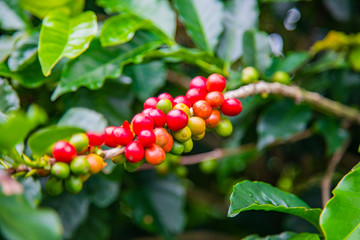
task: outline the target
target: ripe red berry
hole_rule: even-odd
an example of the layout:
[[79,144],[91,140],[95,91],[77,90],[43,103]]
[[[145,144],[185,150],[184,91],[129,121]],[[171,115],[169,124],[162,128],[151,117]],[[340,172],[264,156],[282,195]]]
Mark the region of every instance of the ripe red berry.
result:
[[159,95],[158,98],[159,100],[163,99],[167,99],[171,101],[169,102],[173,103],[171,104],[174,105],[174,101],[172,96],[168,93],[163,93]]
[[241,101],[235,98],[230,98],[225,100],[224,100],[223,104],[222,104],[220,109],[223,114],[229,116],[234,116],[240,114],[242,110],[242,106]]
[[166,116],[164,112],[159,109],[151,109],[148,114],[148,116],[152,118],[154,122],[154,126],[157,127],[163,127],[165,125],[166,121]]
[[122,145],[124,146],[131,142],[133,140],[134,136],[132,132],[129,128],[121,127],[116,127],[112,132],[113,138],[116,144],[118,145]]
[[76,155],[76,151],[75,147],[68,142],[66,141],[59,141],[57,142],[56,142],[52,150],[52,153],[55,159],[60,162],[70,163],[72,160]]
[[86,132],[86,134],[89,140],[89,145],[92,146],[100,146],[104,144],[105,138],[105,133],[103,132],[99,133],[101,132]]
[[197,76],[191,80],[190,83],[190,87],[189,87],[190,89],[194,88],[198,88],[206,91],[207,90],[207,86],[206,85],[207,79],[201,76]]
[[161,128],[155,128],[154,131],[153,131],[156,136],[156,140],[155,144],[158,145],[162,147],[166,145],[168,143],[169,139],[169,135],[167,131],[165,130],[167,129]]
[[167,143],[167,144],[162,147],[165,152],[166,153],[170,152],[172,147],[173,147],[173,140],[174,142],[172,135],[168,133],[168,139],[169,139]]
[[225,89],[226,85],[226,80],[222,75],[215,73],[209,76],[206,83],[207,87],[207,91],[211,92],[213,91],[217,91],[221,92]]
[[188,122],[188,117],[186,113],[181,110],[177,109],[172,109],[167,115],[167,125],[170,130],[175,131],[181,130],[183,128],[187,126]]
[[115,128],[115,126],[110,126],[105,129],[105,145],[112,148],[117,147],[117,143],[116,143],[114,138],[112,134],[112,133]]
[[221,119],[221,114],[217,109],[213,109],[213,110],[210,116],[205,120],[206,126],[207,128],[211,129],[216,127],[220,121]]
[[144,105],[144,109],[151,108],[156,108],[156,105],[159,100],[159,99],[155,97],[151,97],[146,100],[145,101],[143,107]]
[[159,146],[155,144],[153,146],[145,150],[145,159],[147,162],[148,163],[152,165],[157,165],[162,163],[163,162],[164,162],[166,155],[164,149]]
[[142,111],[142,113],[148,116],[150,111],[155,108],[150,107],[152,108],[147,108]]
[[179,103],[184,103],[186,105],[190,108],[191,107],[191,103],[185,96],[179,95],[181,96],[177,96],[174,100],[174,105],[175,105]]
[[127,160],[132,163],[136,163],[141,161],[143,159],[145,151],[143,146],[138,142],[136,141],[132,141],[127,145],[125,149],[125,153],[124,153]]
[[224,96],[222,92],[216,91],[212,91],[214,92],[209,92],[206,96],[205,100],[210,104],[213,108],[220,107],[224,100]]
[[147,129],[143,130],[138,134],[138,139],[141,144],[145,147],[150,147],[154,144],[156,140],[156,136],[154,132],[151,130],[145,130]]
[[133,132],[137,135],[141,132],[140,131],[145,129],[152,130],[154,127],[154,121],[152,118],[141,113],[140,113],[136,115],[135,115],[132,121]]
[[205,90],[196,88],[192,88],[194,89],[189,89],[186,94],[186,98],[190,101],[191,105],[192,105],[196,102],[200,100],[205,100],[207,93]]
[[212,113],[212,109],[211,105],[207,102],[203,100],[199,100],[201,101],[197,101],[193,106],[193,111],[195,115],[203,119],[207,119],[211,114]]

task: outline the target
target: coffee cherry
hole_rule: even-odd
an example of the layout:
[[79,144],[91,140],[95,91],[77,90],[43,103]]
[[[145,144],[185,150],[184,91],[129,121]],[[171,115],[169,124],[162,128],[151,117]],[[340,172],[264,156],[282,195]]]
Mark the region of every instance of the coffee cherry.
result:
[[173,136],[177,141],[181,142],[185,142],[189,140],[190,138],[191,140],[192,132],[188,126],[178,131],[173,132]]
[[129,162],[134,163],[140,162],[143,158],[145,153],[143,145],[137,141],[133,141],[127,145],[125,149],[125,156]]
[[109,147],[113,148],[117,147],[118,144],[115,141],[115,139],[113,135],[112,134],[113,130],[117,127],[113,126],[108,126],[110,127],[105,128],[105,145]]
[[65,180],[65,187],[66,191],[72,194],[75,194],[80,192],[83,186],[83,182],[80,176],[75,176],[73,175],[71,176]]
[[154,109],[155,108],[150,107],[152,108],[147,108],[142,111],[143,114],[147,116],[148,116],[150,111]]
[[220,109],[223,114],[229,116],[234,116],[240,114],[242,110],[242,105],[240,101],[238,99],[234,98],[228,98],[230,99],[226,99],[221,106],[221,108]]
[[212,111],[212,109],[211,105],[207,102],[203,100],[199,100],[201,101],[197,101],[193,106],[193,111],[195,115],[201,118],[206,119],[211,115]]
[[171,100],[169,101],[173,104],[171,105],[174,105],[173,98],[170,94],[166,93],[163,93],[159,95],[158,98],[159,100],[166,99]]
[[174,100],[174,103],[175,105],[179,103],[183,103],[189,107],[190,109],[191,105],[191,103],[185,96],[179,95],[181,96],[177,96]]
[[171,152],[170,151],[173,145],[173,138],[171,134],[168,134],[168,136],[169,140],[168,140],[167,144],[162,147],[164,149],[165,153]]
[[74,134],[71,138],[69,142],[71,144],[75,147],[77,153],[79,154],[87,150],[89,144],[89,140],[86,134],[82,133],[77,133],[79,134]]
[[92,146],[100,146],[104,144],[105,138],[105,133],[103,132],[86,132],[86,134],[89,140],[89,145]]
[[141,144],[145,147],[150,147],[154,144],[156,140],[156,136],[154,132],[151,130],[145,130],[147,129],[143,130],[138,134],[138,139]]
[[194,89],[189,89],[186,94],[186,98],[190,101],[191,105],[192,105],[196,102],[200,100],[205,100],[207,93],[205,90],[197,88],[192,88]]
[[220,121],[221,117],[221,114],[219,110],[215,109],[214,108],[210,116],[205,120],[206,126],[207,128],[211,129],[216,127]]
[[80,175],[79,175],[83,183],[84,182],[88,180],[88,178],[92,175],[90,173],[86,173],[88,174]]
[[218,167],[218,163],[217,159],[208,159],[210,160],[202,161],[199,166],[202,172],[206,173],[207,174],[213,173],[217,168]]
[[167,99],[162,99],[157,103],[156,108],[162,111],[166,114],[170,111],[171,111],[173,106],[171,101]]
[[90,154],[86,156],[86,158],[90,166],[90,172],[91,174],[95,174],[101,171],[106,165],[103,160],[103,158],[95,154]]
[[197,76],[191,80],[190,83],[189,89],[196,88],[198,88],[206,91],[207,89],[206,85],[207,79],[201,76]]
[[125,171],[126,169],[129,172],[133,172],[144,163],[144,161],[140,161],[135,163],[132,163],[128,161],[127,160],[124,164]]
[[222,75],[215,73],[209,76],[206,83],[207,89],[208,92],[217,91],[221,92],[225,89],[226,85],[226,80]]
[[193,148],[193,141],[194,140],[190,139],[189,140],[183,143],[184,147],[184,153],[186,153],[190,152]]
[[45,191],[51,196],[55,196],[60,195],[63,191],[63,180],[55,178],[56,177],[50,177],[47,181],[45,185]]
[[112,136],[114,140],[117,145],[121,145],[124,146],[131,142],[133,140],[134,136],[130,128],[118,127],[114,128],[114,129],[112,133]]
[[70,170],[69,165],[63,162],[56,162],[51,168],[51,175],[60,179],[66,179],[70,174]]
[[180,155],[182,154],[184,150],[184,146],[183,144],[178,142],[179,141],[175,141],[174,140],[173,145],[170,152],[171,153],[175,155]]
[[272,77],[272,81],[274,82],[278,82],[282,84],[288,85],[291,81],[291,79],[288,73],[287,73],[283,71],[278,71],[274,73]]
[[145,101],[143,107],[144,105],[144,109],[151,108],[156,108],[157,102],[158,104],[159,99],[155,97],[151,97],[146,100]]
[[204,133],[206,129],[206,125],[205,121],[202,118],[198,117],[192,117],[189,119],[188,126],[190,128],[192,135],[198,135]]
[[163,127],[165,125],[166,121],[166,116],[164,112],[162,110],[158,109],[151,109],[148,114],[148,116],[152,118],[154,122],[154,126],[157,127]]
[[155,128],[153,131],[156,137],[156,139],[155,144],[160,146],[163,147],[168,143],[169,139],[169,135],[167,131],[165,130],[167,129],[161,128]]
[[226,137],[230,136],[233,130],[233,128],[232,124],[228,118],[224,117],[220,120],[220,121],[218,125],[215,129],[217,134],[221,137]]
[[118,155],[112,158],[111,159],[113,163],[118,165],[123,164],[127,161],[127,160],[124,154],[119,154],[121,155]]
[[214,108],[220,107],[224,101],[224,96],[222,92],[216,91],[212,91],[214,92],[209,92],[206,96],[205,101],[207,102]]
[[177,109],[181,110],[187,114],[189,118],[190,116],[190,110],[188,106],[186,104],[182,103],[180,103],[176,104],[173,108],[173,109]]
[[156,172],[160,175],[164,175],[168,173],[169,173],[170,167],[168,161],[164,161],[163,163],[156,166],[155,167]]
[[145,158],[146,162],[152,165],[158,165],[164,162],[166,155],[164,149],[159,146],[155,144],[153,144],[152,147],[146,149],[145,152]]
[[167,115],[167,125],[169,129],[173,131],[177,131],[187,126],[188,121],[188,117],[186,113],[184,111],[177,109],[173,109],[175,110],[171,110]]
[[58,141],[54,146],[52,152],[53,155],[56,160],[56,161],[68,163],[76,156],[76,150],[74,146],[72,146],[69,142],[65,141],[61,140],[63,141]]
[[205,132],[201,133],[203,134],[195,135],[194,136],[193,134],[192,139],[196,141],[203,139],[205,135]]
[[242,71],[242,73],[241,80],[243,84],[247,84],[252,83],[258,80],[259,77],[258,72],[254,67],[248,66],[250,67],[245,67]]
[[90,165],[88,161],[85,157],[77,156],[79,157],[74,158],[70,165],[70,169],[73,174],[78,175],[85,174],[89,173],[90,169]]
[[178,165],[177,167],[176,165],[175,172],[176,176],[180,178],[182,178],[186,177],[188,173],[188,169],[184,166],[182,165]]
[[147,129],[148,130],[152,130],[154,127],[154,121],[152,118],[141,113],[136,115],[135,116],[132,121],[132,125],[134,133],[137,135],[141,132],[140,131]]

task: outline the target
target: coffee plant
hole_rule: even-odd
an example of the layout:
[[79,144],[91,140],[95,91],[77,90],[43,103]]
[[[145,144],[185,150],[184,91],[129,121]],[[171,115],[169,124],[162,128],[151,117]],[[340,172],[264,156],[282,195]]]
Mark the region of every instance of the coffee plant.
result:
[[203,239],[290,240],[302,239],[321,240],[360,239],[360,187],[359,147],[360,137],[360,65],[359,2],[349,0],[298,1],[259,0],[0,0],[0,239],[170,239]]

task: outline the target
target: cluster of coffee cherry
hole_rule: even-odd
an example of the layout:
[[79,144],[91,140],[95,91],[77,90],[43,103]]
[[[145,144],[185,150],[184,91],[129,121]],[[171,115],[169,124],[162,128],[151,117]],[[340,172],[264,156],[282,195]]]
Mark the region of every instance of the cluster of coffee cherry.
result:
[[[150,97],[144,103],[144,108],[142,112],[134,116],[130,124],[127,120],[120,126],[108,126],[103,133],[90,132],[75,135],[68,141],[58,141],[52,148],[52,155],[57,162],[51,166],[51,177],[48,181],[50,187],[55,184],[62,185],[65,180],[65,189],[71,193],[76,193],[81,190],[82,182],[87,179],[89,175],[97,173],[106,165],[102,157],[91,152],[104,144],[111,148],[124,147],[124,153],[112,159],[114,163],[125,163],[125,167],[131,165],[139,166],[143,162],[153,165],[158,165],[164,162],[168,155],[179,155],[190,152],[193,147],[193,140],[200,140],[205,136],[205,132],[214,129],[219,136],[226,137],[232,133],[233,128],[231,122],[226,116],[236,116],[242,111],[242,103],[237,99],[233,98],[225,99],[223,93],[226,87],[226,79],[218,74],[211,74],[207,79],[200,76],[193,78],[190,83],[190,87],[185,96],[178,96],[174,99],[169,93],[163,93],[156,97]],[[52,195],[60,194],[63,190],[53,191],[49,188]]]

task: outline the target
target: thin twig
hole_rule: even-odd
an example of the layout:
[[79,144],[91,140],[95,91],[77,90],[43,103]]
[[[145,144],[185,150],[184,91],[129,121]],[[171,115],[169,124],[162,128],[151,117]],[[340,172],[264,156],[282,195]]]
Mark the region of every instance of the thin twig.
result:
[[336,167],[342,158],[344,154],[350,143],[350,140],[346,140],[343,146],[336,151],[330,160],[328,166],[327,170],[324,176],[321,184],[322,202],[324,208],[326,204],[330,199],[331,182],[333,174],[336,169]]

